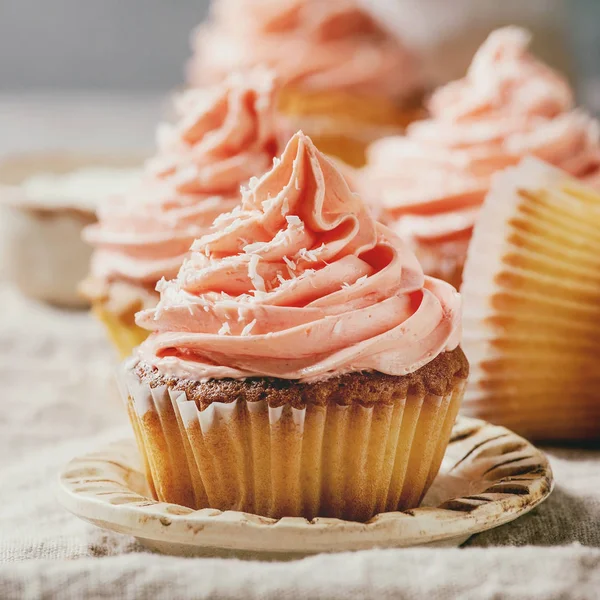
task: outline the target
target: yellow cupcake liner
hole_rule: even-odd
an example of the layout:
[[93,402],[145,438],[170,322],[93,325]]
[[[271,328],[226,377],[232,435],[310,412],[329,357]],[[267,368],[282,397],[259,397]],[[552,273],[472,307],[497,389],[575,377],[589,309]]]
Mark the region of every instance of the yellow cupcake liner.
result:
[[174,391],[165,386],[153,388],[141,382],[133,371],[125,368],[122,379],[122,390],[151,488],[156,500],[181,504],[195,509],[208,508],[242,511],[270,517],[301,516],[309,519],[320,516],[364,521],[381,512],[417,507],[439,471],[464,390],[465,381],[457,379],[451,392],[444,396],[421,394],[400,398],[393,404],[360,405],[310,404],[300,409],[290,406],[271,407],[264,401],[250,402],[212,403],[202,411],[181,391]]
[[117,350],[121,358],[126,358],[132,353],[133,349],[143,342],[147,337],[149,332],[136,325],[132,314],[130,315],[118,315],[107,309],[104,302],[95,300],[92,304],[92,311],[96,318],[103,323],[106,330],[111,341]]
[[405,127],[414,120],[423,116],[423,110],[420,105],[420,98],[415,97],[409,101],[401,103],[383,96],[367,96],[344,92],[322,91],[314,92],[288,87],[280,91],[278,102],[278,109],[286,115],[302,117],[319,117],[325,115],[334,117],[337,121],[385,127]]
[[278,104],[280,112],[288,118],[293,129],[301,129],[310,136],[320,150],[328,154],[335,156],[356,167],[364,165],[366,158],[365,153],[368,145],[377,138],[402,132],[410,122],[423,117],[424,111],[421,106],[420,98],[402,104],[385,97],[370,97],[341,92],[311,92],[294,88],[285,88],[280,92]]
[[339,133],[319,133],[317,128],[310,134],[310,127],[299,127],[307,133],[320,151],[331,156],[338,158],[348,165],[358,168],[364,165],[366,161],[366,152],[370,142],[350,135],[346,135]]
[[600,440],[600,374],[597,369],[600,352],[600,194],[537,159],[527,158],[519,165],[497,175],[482,208],[471,242],[463,275],[463,348],[471,364],[470,380],[463,407],[465,413],[506,426],[531,439],[546,440]]

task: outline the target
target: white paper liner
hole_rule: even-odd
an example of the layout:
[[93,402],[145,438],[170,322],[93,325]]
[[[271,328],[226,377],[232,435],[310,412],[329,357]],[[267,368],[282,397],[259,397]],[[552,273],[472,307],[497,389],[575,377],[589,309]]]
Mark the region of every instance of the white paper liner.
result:
[[182,504],[196,509],[207,508],[243,511],[271,517],[303,516],[309,519],[324,516],[363,521],[380,512],[417,507],[439,470],[464,390],[464,380],[456,380],[453,390],[445,396],[425,395],[397,398],[393,405],[381,404],[370,406],[329,404],[325,406],[309,404],[301,410],[288,405],[273,408],[264,401],[250,402],[213,403],[202,411],[182,392],[175,392],[164,386],[153,388],[141,382],[131,368],[125,368],[122,377],[122,388],[153,495],[157,500]]
[[600,439],[600,373],[596,367],[600,350],[600,195],[562,172],[534,158],[526,158],[518,165],[496,175],[474,231],[463,276],[463,347],[472,368],[463,406],[464,413],[506,426],[532,439],[556,440],[573,439]]

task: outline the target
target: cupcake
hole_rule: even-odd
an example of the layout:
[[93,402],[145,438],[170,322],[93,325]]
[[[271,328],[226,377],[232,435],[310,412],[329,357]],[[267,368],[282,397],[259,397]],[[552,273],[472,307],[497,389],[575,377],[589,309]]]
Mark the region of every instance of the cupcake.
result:
[[159,301],[155,286],[162,277],[171,278],[176,275],[193,240],[205,234],[218,214],[230,211],[239,201],[239,188],[255,174],[265,172],[278,152],[278,137],[273,104],[274,80],[270,73],[258,69],[244,76],[232,75],[224,83],[207,90],[188,91],[179,101],[177,123],[160,125],[157,134],[158,150],[156,156],[148,161],[139,182],[126,194],[114,197],[102,204],[98,212],[99,223],[84,230],[85,239],[95,247],[90,276],[82,287],[82,292],[91,299],[94,312],[106,326],[113,341],[124,357],[147,336],[146,331],[135,324],[134,316],[137,311],[154,306]]
[[529,438],[537,440],[600,440],[600,401],[598,368],[600,312],[600,193],[563,172],[532,157],[497,175],[482,207],[473,235],[464,272],[464,348],[472,366],[472,376],[465,396],[464,409],[466,413],[506,426]]
[[122,388],[152,491],[157,499],[197,508],[244,511],[272,517],[295,516],[326,516],[363,521],[382,511],[394,511],[417,506],[438,472],[463,393],[468,366],[460,347],[460,296],[448,283],[425,277],[414,255],[392,232],[375,221],[330,160],[318,151],[308,137],[298,132],[270,171],[243,191],[240,207],[216,220],[214,231],[195,242],[176,279],[160,283],[161,299],[156,308],[138,313],[137,324],[153,332],[123,365]]
[[194,37],[194,55],[188,66],[188,79],[191,85],[200,86],[220,80],[232,70],[243,69],[259,64],[266,64],[276,72],[282,86],[278,103],[280,111],[287,116],[294,129],[301,128],[309,134],[321,150],[341,158],[353,165],[363,164],[366,145],[377,138],[399,131],[419,114],[423,85],[421,71],[415,57],[389,29],[369,10],[355,0],[282,0],[215,0],[211,21],[200,27]]
[[386,223],[400,235],[410,241],[426,273],[440,277],[459,287],[469,241],[492,176],[496,171],[518,163],[525,155],[534,155],[565,170],[578,178],[598,181],[600,150],[598,123],[583,112],[573,108],[573,95],[567,81],[528,53],[529,35],[524,29],[509,27],[494,31],[476,54],[465,78],[438,89],[429,101],[430,119],[412,123],[405,137],[393,137],[375,142],[368,150],[368,163],[362,174],[372,202],[381,206]]

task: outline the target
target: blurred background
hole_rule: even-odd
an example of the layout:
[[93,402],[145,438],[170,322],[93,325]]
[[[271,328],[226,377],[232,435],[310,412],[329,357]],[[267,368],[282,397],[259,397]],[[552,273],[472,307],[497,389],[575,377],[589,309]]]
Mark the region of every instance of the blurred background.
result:
[[189,53],[189,39],[192,28],[202,20],[208,11],[208,0],[0,0],[0,85],[2,90],[94,89],[99,90],[165,90],[182,84],[184,61]]
[[[2,91],[52,90],[107,90],[156,91],[167,90],[182,84],[184,62],[189,54],[190,31],[208,14],[209,0],[0,0],[0,87]],[[574,75],[589,78],[598,77],[600,53],[600,2],[595,0],[428,0],[364,0],[368,5],[396,4],[401,8],[402,20],[396,25],[409,41],[425,47],[436,46],[445,50],[436,57],[441,61],[467,59],[493,26],[514,23],[526,25],[534,29],[536,49],[557,66],[573,68]]]
[[[190,34],[208,13],[209,0],[0,0],[0,152],[10,143],[12,150],[57,145],[56,130],[60,131],[62,143],[94,146],[113,145],[117,139],[122,149],[151,147],[154,124],[164,110],[168,92],[183,86],[185,62],[190,54]],[[463,74],[474,51],[493,27],[512,23],[524,24],[534,30],[534,51],[550,63],[568,73],[578,92],[579,100],[593,112],[600,113],[600,0],[395,0],[363,0],[377,7],[387,4],[399,5],[401,18],[394,25],[407,41],[425,53],[430,73],[436,82]],[[88,139],[83,139],[82,129],[88,132]]]

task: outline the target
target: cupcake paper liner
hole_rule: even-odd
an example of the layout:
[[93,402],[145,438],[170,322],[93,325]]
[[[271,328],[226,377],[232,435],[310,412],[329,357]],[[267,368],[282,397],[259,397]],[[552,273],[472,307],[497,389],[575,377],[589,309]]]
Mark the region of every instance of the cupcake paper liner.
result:
[[528,158],[516,166],[498,174],[486,199],[473,235],[463,276],[463,347],[471,365],[471,373],[463,407],[464,412],[508,427],[531,439],[557,440],[600,439],[600,400],[598,362],[600,345],[600,195],[558,170],[536,159]]
[[426,394],[405,396],[392,404],[359,405],[309,404],[300,409],[287,405],[272,408],[266,401],[214,403],[202,410],[182,392],[165,386],[153,387],[140,381],[134,371],[124,369],[121,385],[152,493],[157,500],[181,504],[195,509],[210,508],[248,512],[270,517],[301,516],[309,519],[322,516],[364,521],[381,512],[408,509],[419,504],[439,470],[464,391],[464,380],[456,379],[453,390],[445,396]]

